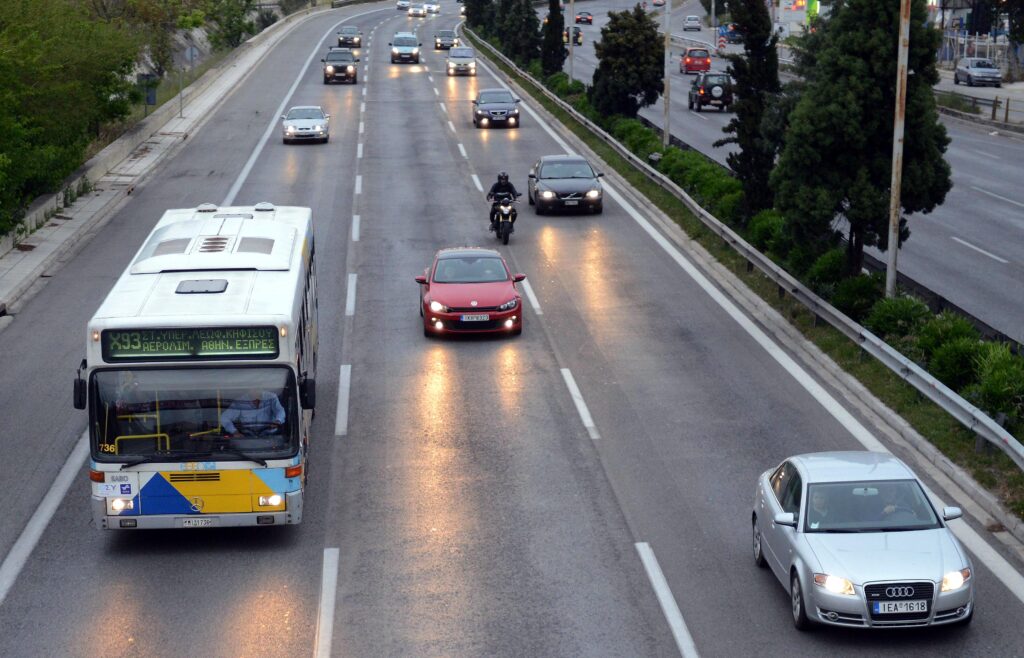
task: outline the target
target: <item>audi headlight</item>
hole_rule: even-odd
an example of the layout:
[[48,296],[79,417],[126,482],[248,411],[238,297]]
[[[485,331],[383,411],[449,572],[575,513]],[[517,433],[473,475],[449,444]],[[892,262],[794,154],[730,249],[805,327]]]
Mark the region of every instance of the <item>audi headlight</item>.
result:
[[516,308],[518,300],[514,298],[509,301],[499,306],[498,309],[500,311],[507,311]]
[[813,575],[815,584],[834,594],[845,595],[855,595],[855,590],[851,581],[845,578],[826,574],[817,573]]
[[326,68],[327,73],[334,73],[335,69],[333,65],[328,65]]
[[586,195],[587,198],[594,199],[601,197],[601,191],[598,189],[592,189],[587,192]]
[[965,568],[958,571],[954,571],[947,573],[943,576],[941,587],[941,592],[953,591],[963,587],[966,582],[971,578],[971,568]]
[[541,198],[546,199],[551,199],[555,198],[555,194],[553,191],[549,190],[545,190],[540,192],[540,194]]
[[442,304],[435,300],[436,301],[431,301],[430,306],[430,310],[435,313],[440,313],[448,311],[448,307]]

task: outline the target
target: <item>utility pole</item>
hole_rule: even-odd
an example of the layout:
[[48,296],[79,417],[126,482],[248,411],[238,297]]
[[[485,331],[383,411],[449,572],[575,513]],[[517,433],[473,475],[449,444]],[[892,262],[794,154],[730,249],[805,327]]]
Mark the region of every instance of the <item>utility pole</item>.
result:
[[897,263],[897,255],[899,243],[899,226],[904,137],[909,40],[909,31],[911,7],[911,0],[901,0],[901,7],[898,50],[898,59],[892,161],[892,169],[889,226],[886,279],[886,297],[891,298],[896,295]]
[[568,37],[569,47],[570,68],[569,75],[570,81],[574,80],[574,40],[573,28],[575,24],[574,0],[570,0],[570,15],[573,17],[574,21],[571,25],[565,19],[563,21],[565,32]]
[[713,43],[717,43],[717,0],[712,0],[711,7],[711,22],[713,30]]
[[663,123],[663,146],[667,148],[670,144],[670,90],[671,86],[670,81],[672,62],[670,21],[672,0],[666,0],[663,16],[664,47],[665,53],[665,68],[664,72],[663,93],[664,116]]

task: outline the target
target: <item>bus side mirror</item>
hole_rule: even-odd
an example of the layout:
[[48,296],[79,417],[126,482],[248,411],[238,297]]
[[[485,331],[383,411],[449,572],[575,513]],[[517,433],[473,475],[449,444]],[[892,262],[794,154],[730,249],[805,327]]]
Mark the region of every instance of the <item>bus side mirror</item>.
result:
[[316,396],[315,391],[315,380],[310,378],[304,378],[300,384],[300,397],[301,403],[304,409],[314,409],[315,407]]
[[73,394],[73,403],[75,409],[82,410],[86,409],[87,393],[86,383],[81,375],[82,371],[88,366],[84,358],[76,371],[76,377],[74,381]]

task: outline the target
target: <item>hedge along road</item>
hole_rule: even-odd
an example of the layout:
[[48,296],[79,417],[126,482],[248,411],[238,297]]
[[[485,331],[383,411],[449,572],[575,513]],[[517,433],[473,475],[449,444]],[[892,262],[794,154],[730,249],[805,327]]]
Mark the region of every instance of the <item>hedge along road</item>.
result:
[[[910,216],[911,237],[898,254],[900,271],[1017,341],[1024,343],[1024,299],[1016,292],[1024,287],[1024,225],[1018,220],[1024,210],[1024,194],[1017,182],[1018,174],[1024,167],[1024,139],[944,116],[942,120],[952,140],[945,156],[952,169],[954,186],[943,205],[930,214]],[[698,113],[687,109],[687,93],[695,77],[678,73],[679,48],[673,48],[670,128],[672,134],[724,166],[730,147],[716,148],[712,144],[725,136],[722,131],[733,115],[711,109]],[[600,38],[600,28],[607,23],[607,11],[622,11],[633,4],[598,0],[577,3],[577,12],[584,9],[594,14],[594,26],[580,25],[584,33],[584,45],[575,47],[575,77],[589,85],[597,64],[593,43]],[[661,127],[664,113],[660,98],[658,103],[641,111],[641,115]],[[673,25],[687,13],[704,14],[691,9],[673,9]],[[712,70],[725,71],[729,62],[717,57],[712,60]],[[710,29],[704,28],[702,32],[691,31],[684,34],[709,41]],[[870,249],[871,253],[884,261],[886,254]],[[683,34],[677,26],[672,33]],[[537,9],[543,15],[545,6]]]
[[[749,557],[748,518],[754,477],[794,451],[860,447],[850,433],[644,231],[614,197],[601,216],[535,216],[524,204],[511,246],[502,249],[514,270],[527,272],[541,316],[529,301],[524,336],[510,340],[433,341],[422,338],[412,279],[441,245],[494,244],[484,228],[487,206],[477,185],[505,168],[519,187],[535,157],[564,148],[528,114],[520,131],[475,131],[470,124],[470,100],[480,88],[498,86],[485,69],[478,78],[445,78],[442,58],[426,49],[422,66],[388,64],[388,40],[394,30],[415,27],[427,45],[433,28],[455,25],[455,3],[444,2],[441,17],[415,22],[396,12],[360,19],[365,33],[373,30],[359,86],[323,86],[316,63],[303,69],[311,48],[337,19],[320,17],[285,40],[164,169],[139,190],[121,213],[33,299],[5,333],[24,355],[38,355],[41,402],[71,425],[70,442],[85,423],[68,408],[64,386],[79,355],[84,323],[163,209],[225,198],[297,76],[301,77],[290,104],[320,103],[332,113],[334,134],[329,145],[287,146],[268,139],[236,199],[308,204],[317,216],[321,325],[321,376],[309,505],[303,526],[273,530],[115,535],[88,528],[85,473],[72,488],[0,613],[0,654],[151,653],[295,655],[313,652],[316,624],[333,632],[316,648],[333,654],[672,655],[680,650],[678,618],[666,618],[643,557],[650,548],[696,649],[702,654],[820,654],[827,647],[876,653],[897,643],[908,653],[1018,654],[1020,641],[1012,629],[1023,607],[983,565],[978,574],[985,609],[968,632],[798,635],[789,628],[787,596]],[[26,444],[41,435],[24,406],[23,383],[4,380],[10,411]],[[592,439],[564,371],[568,370],[601,438]],[[29,620],[61,618],[63,623],[42,628]],[[352,216],[360,217],[357,243]],[[3,368],[16,363],[5,351]]]

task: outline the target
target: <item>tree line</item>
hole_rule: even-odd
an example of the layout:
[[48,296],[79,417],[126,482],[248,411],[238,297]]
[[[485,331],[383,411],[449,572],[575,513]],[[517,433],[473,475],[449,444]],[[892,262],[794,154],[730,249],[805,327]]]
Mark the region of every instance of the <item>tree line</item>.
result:
[[[214,48],[232,49],[257,32],[255,0],[1,0],[0,5],[0,236],[15,229],[34,198],[56,191],[65,178],[83,164],[88,148],[104,127],[126,119],[143,97],[134,75],[141,70],[151,70],[161,78],[174,68],[174,36],[177,31],[204,26]],[[309,4],[307,0],[280,0],[285,13]]]

